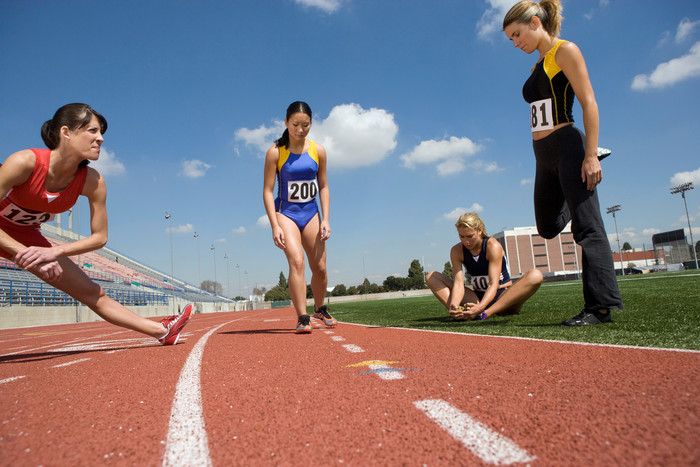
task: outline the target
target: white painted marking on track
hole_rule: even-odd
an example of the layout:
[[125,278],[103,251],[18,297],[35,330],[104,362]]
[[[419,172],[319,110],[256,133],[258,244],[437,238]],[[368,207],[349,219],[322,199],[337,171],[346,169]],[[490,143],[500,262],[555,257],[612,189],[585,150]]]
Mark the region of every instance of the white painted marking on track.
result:
[[343,347],[348,351],[352,353],[360,353],[364,352],[364,349],[356,345],[352,344],[346,344],[341,347]]
[[279,319],[267,319],[262,322],[277,322],[281,320]]
[[80,359],[65,363],[52,366],[52,368],[57,368],[64,367],[79,363],[90,360],[90,358],[82,358],[84,359]]
[[536,459],[508,438],[493,431],[484,424],[474,419],[443,400],[436,399],[434,400],[425,400],[414,402],[415,406],[422,411],[441,428],[447,432],[454,438],[459,441],[475,455],[487,463],[499,465],[530,462]]
[[328,335],[330,335],[334,334],[334,331],[326,330],[323,331],[323,332]]
[[367,366],[379,377],[384,380],[395,380],[404,379],[405,375],[399,371],[394,369],[390,366],[382,363],[383,364],[371,364]]
[[8,383],[9,382],[24,378],[27,376],[25,375],[20,376],[12,377],[1,380],[0,379],[0,384]]
[[183,367],[178,381],[172,406],[163,465],[168,466],[213,466],[209,453],[208,440],[203,415],[200,374],[203,350],[209,337],[220,328],[234,321],[230,321],[215,327],[209,331],[196,343]]
[[342,342],[346,340],[344,337],[340,336],[335,336],[331,337],[331,339],[336,342]]

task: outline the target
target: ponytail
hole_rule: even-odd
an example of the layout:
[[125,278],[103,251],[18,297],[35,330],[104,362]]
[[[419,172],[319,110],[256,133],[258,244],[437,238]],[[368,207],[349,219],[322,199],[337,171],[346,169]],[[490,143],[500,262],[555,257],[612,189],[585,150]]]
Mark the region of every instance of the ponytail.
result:
[[280,148],[281,147],[286,147],[289,143],[289,133],[288,129],[285,129],[282,136],[277,140],[275,142],[276,147]]
[[512,23],[516,22],[526,24],[530,23],[533,17],[537,16],[544,29],[553,37],[559,35],[563,18],[562,14],[563,8],[561,0],[542,0],[538,3],[528,0],[522,0],[513,6],[508,12],[504,18],[503,23],[503,30]]

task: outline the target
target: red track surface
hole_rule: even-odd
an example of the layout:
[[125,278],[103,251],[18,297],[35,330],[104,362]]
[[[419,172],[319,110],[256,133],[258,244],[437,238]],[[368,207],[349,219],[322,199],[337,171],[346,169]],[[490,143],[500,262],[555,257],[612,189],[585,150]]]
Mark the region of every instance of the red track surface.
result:
[[177,346],[164,348],[150,338],[103,323],[93,323],[0,331],[0,465],[251,465],[262,464],[295,465],[318,464],[445,465],[516,464],[545,465],[700,465],[700,353],[600,346],[368,327],[341,323],[336,329],[315,329],[311,335],[294,335],[295,316],[290,308],[193,316]]

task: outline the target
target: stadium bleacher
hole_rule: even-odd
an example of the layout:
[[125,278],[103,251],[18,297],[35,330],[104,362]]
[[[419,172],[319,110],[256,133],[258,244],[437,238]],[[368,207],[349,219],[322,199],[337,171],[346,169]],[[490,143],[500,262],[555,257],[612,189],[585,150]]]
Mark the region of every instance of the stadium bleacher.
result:
[[[172,298],[178,298],[193,302],[210,302],[231,301],[166,275],[106,248],[69,258],[75,263],[94,281],[102,286],[108,296],[126,306],[167,305]],[[52,306],[77,304],[76,300],[42,281],[32,274],[19,268],[11,261],[0,257],[0,306],[22,305],[29,306]],[[61,230],[49,225],[42,228],[42,232],[53,245],[65,244],[76,240],[64,234]]]

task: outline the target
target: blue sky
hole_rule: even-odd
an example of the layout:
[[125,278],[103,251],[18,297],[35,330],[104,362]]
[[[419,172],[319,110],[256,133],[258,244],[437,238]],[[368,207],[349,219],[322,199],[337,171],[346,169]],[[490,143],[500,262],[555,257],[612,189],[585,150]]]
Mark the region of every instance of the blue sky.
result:
[[[283,253],[274,246],[262,202],[263,153],[280,134],[286,106],[297,99],[307,101],[315,113],[311,136],[328,150],[332,237],[328,244],[329,284],[357,285],[366,277],[380,285],[389,274],[406,275],[411,259],[420,259],[427,269],[442,269],[457,238],[453,224],[460,213],[476,209],[490,232],[534,224],[532,200],[534,161],[522,85],[537,57],[513,48],[501,30],[501,19],[514,0],[411,0],[127,1],[113,2],[0,0],[0,136],[2,159],[22,148],[43,147],[38,129],[62,104],[86,101],[107,118],[109,126],[98,167],[108,181],[109,247],[167,273],[171,270],[168,211],[171,215],[174,276],[193,283],[215,278],[235,295],[257,286],[273,287],[287,266]],[[613,155],[603,162],[604,180],[598,191],[602,208],[620,203],[617,222],[622,242],[650,246],[652,233],[687,227],[682,197],[670,194],[669,187],[691,180],[699,188],[686,193],[696,242],[700,234],[700,1],[570,0],[565,2],[562,37],[577,43],[585,56],[601,114],[600,145],[613,149]],[[83,200],[80,226],[81,234],[89,232],[87,205]],[[612,215],[603,214],[613,244],[615,232]],[[582,125],[578,102],[573,117]]]

